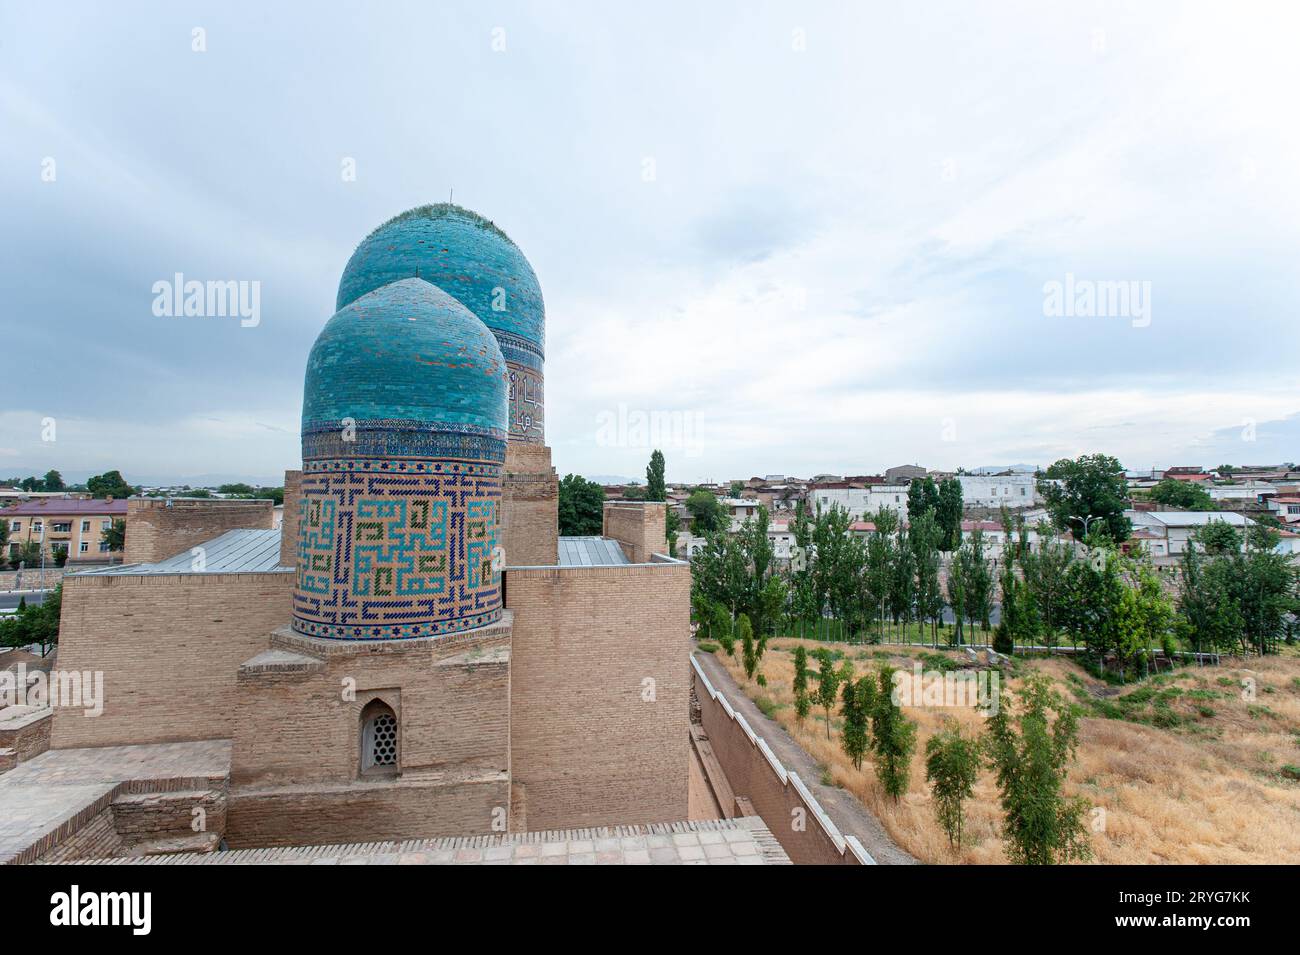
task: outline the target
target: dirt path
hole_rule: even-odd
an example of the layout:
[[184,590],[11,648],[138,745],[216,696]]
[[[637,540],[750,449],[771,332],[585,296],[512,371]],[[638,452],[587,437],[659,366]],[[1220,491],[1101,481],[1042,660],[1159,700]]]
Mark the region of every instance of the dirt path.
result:
[[794,771],[808,787],[843,834],[856,836],[878,864],[917,864],[917,860],[894,842],[877,819],[854,796],[842,789],[820,784],[821,771],[817,764],[791,736],[776,722],[766,717],[741,689],[730,674],[711,653],[696,653],[696,658],[715,688],[724,694],[735,710],[742,713],[754,732],[765,739],[772,751],[788,770]]

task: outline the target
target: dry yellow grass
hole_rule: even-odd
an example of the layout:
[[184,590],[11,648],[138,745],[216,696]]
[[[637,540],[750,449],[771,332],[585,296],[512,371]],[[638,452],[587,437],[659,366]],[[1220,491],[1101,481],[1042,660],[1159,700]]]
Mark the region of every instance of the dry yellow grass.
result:
[[[1284,656],[1246,661],[1246,665],[1184,670],[1138,686],[1118,689],[1091,678],[1078,666],[1062,658],[1022,662],[1022,675],[1031,668],[1050,677],[1066,699],[1104,699],[1113,704],[1142,687],[1172,697],[1166,708],[1179,722],[1169,729],[1111,718],[1086,717],[1081,720],[1079,755],[1070,772],[1066,791],[1105,811],[1091,839],[1095,862],[1111,864],[1300,863],[1300,783],[1281,775],[1282,765],[1300,765],[1300,657],[1290,652]],[[835,784],[853,793],[876,814],[896,841],[921,860],[934,863],[1004,863],[1000,807],[991,771],[984,771],[967,806],[966,845],[953,851],[935,820],[924,769],[924,743],[951,718],[970,734],[982,730],[984,719],[974,710],[910,707],[904,712],[919,725],[909,791],[896,803],[882,793],[870,763],[856,771],[840,749],[838,712],[832,714],[832,739],[827,741],[824,717],[816,704],[803,726],[796,720],[792,692],[794,639],[770,640],[761,668],[768,684],[766,689],[746,680],[738,659],[716,654],[749,696],[777,704],[773,717],[824,767]],[[859,676],[886,663],[909,669],[921,648],[886,648],[825,644],[851,659]],[[1243,699],[1241,680],[1254,679],[1255,699]],[[1013,693],[1021,679],[1009,680]]]

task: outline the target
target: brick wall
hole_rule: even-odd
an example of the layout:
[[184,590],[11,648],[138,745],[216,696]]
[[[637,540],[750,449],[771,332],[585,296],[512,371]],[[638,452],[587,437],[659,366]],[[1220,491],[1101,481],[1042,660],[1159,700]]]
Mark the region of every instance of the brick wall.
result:
[[507,566],[555,565],[558,561],[558,483],[548,447],[512,441],[508,445],[504,474],[502,507],[503,543]]
[[288,621],[293,574],[285,572],[262,573],[119,576],[72,576],[65,579],[60,631],[59,669],[104,671],[104,711],[89,719],[79,709],[59,708],[55,710],[51,740],[52,748],[117,745],[234,737],[237,718],[236,672],[241,663],[267,647],[270,631]]
[[123,847],[123,842],[116,828],[112,806],[102,809],[80,828],[57,845],[39,857],[42,863],[56,863],[71,860],[106,858],[117,855]]
[[[382,699],[398,717],[399,760],[402,773],[503,773],[509,771],[509,716],[510,669],[507,655],[497,659],[494,653],[509,647],[509,628],[495,627],[486,638],[393,641],[373,644],[322,641],[291,634],[277,634],[277,649],[321,645],[327,656],[299,670],[243,671],[239,677],[239,718],[236,725],[232,785],[263,787],[349,781],[359,776],[362,709],[375,698]],[[489,820],[484,817],[472,831],[486,831]]]
[[282,532],[279,565],[285,567],[297,567],[298,532],[300,513],[300,498],[302,470],[286,470],[284,478],[284,505],[282,515]]
[[[0,724],[0,749],[12,749],[14,765],[27,760],[48,750],[51,736],[52,718],[52,710],[46,709],[29,711],[20,717],[8,720],[4,724]],[[15,712],[16,708],[12,710],[6,707],[6,712]]]
[[508,781],[500,779],[489,781],[450,782],[442,786],[411,780],[384,781],[327,789],[304,788],[232,792],[225,836],[230,848],[262,846],[313,845],[405,839],[430,836],[486,833],[492,830],[482,821],[492,818],[493,809],[508,803]]
[[[632,567],[556,568],[513,568],[506,571],[507,606],[514,614],[511,675],[511,751],[513,780],[526,791],[528,828],[536,830],[686,819],[689,754],[689,565],[674,562]],[[642,697],[650,690],[646,680],[653,680],[653,702]]]
[[127,527],[124,563],[147,563],[165,560],[234,529],[269,529],[274,527],[274,503],[270,500],[173,500],[170,507],[164,499],[133,498],[128,501]]
[[634,563],[648,563],[655,554],[667,555],[669,550],[666,535],[666,505],[661,502],[609,502],[604,505],[602,535],[617,540],[622,547],[628,559]]
[[[869,858],[855,839],[843,837],[796,774],[788,772],[766,745],[732,709],[725,697],[714,689],[693,659],[692,671],[702,724],[712,749],[738,801],[748,799],[795,864],[861,864]],[[798,819],[802,826],[793,825]]]

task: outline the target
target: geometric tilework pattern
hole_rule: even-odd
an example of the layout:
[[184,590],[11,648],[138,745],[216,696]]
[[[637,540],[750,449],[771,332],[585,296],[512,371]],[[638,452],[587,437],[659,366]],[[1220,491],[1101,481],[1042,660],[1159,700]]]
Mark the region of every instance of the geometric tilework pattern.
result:
[[388,640],[435,636],[491,624],[501,616],[501,574],[492,564],[499,538],[501,467],[438,462],[444,470],[434,473],[394,473],[377,470],[377,462],[366,462],[371,466],[339,471],[304,469],[300,501],[298,576],[294,594],[293,629],[308,635],[348,640]]

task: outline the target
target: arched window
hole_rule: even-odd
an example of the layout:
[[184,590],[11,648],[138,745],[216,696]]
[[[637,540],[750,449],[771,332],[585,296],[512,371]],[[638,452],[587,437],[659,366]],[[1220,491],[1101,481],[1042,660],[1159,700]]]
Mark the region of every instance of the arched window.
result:
[[361,773],[369,775],[398,772],[398,723],[394,711],[381,700],[373,700],[363,709],[361,719]]

